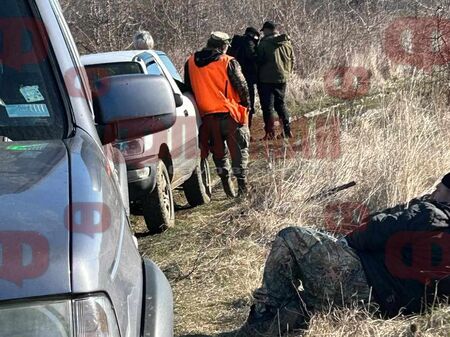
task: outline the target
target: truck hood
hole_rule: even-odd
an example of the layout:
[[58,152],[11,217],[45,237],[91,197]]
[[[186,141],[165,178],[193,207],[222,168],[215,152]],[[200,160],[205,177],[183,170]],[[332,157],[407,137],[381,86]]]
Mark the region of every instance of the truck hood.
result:
[[0,143],[0,300],[8,300],[68,293],[71,292],[69,255],[70,249],[70,235],[68,230],[69,180],[69,163],[66,145],[61,141],[41,141],[39,142],[14,142]]

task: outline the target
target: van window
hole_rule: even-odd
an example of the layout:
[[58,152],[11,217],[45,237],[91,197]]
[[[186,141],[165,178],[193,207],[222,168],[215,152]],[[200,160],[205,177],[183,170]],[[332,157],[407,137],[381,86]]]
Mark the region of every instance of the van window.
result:
[[67,128],[68,116],[61,98],[53,68],[51,65],[52,51],[49,41],[45,36],[43,22],[38,18],[34,17],[27,1],[21,0],[3,0],[0,9],[0,139],[9,139],[14,141],[29,140],[42,140],[63,139],[67,134]]

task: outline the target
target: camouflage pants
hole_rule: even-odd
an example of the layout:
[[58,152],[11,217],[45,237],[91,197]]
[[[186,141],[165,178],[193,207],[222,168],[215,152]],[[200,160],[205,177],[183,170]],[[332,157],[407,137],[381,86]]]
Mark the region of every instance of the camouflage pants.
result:
[[[240,125],[232,119],[229,113],[210,114],[202,118],[202,124],[199,133],[202,158],[205,158],[212,152],[218,175],[225,178],[230,177],[231,170],[237,179],[245,179],[247,176],[249,157],[250,133],[248,126],[244,125]],[[229,160],[229,156],[231,156],[231,166]]]
[[278,234],[266,263],[263,280],[263,287],[254,292],[257,303],[279,308],[298,301],[309,311],[319,311],[326,310],[333,306],[346,306],[369,301],[371,291],[368,285],[360,260],[353,250],[345,244],[326,234],[303,228],[292,227],[283,230]]

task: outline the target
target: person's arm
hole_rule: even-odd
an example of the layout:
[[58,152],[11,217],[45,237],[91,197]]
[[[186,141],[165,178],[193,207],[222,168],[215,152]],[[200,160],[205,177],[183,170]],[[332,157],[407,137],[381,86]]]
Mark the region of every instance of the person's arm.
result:
[[228,72],[228,76],[233,87],[238,92],[240,99],[240,104],[246,107],[250,105],[249,93],[247,83],[243,74],[240,66],[237,60],[232,59],[229,64],[227,72]]
[[189,62],[188,60],[185,64],[184,69],[184,82],[185,90],[188,91],[193,92],[192,89],[191,80],[190,82],[189,67]]
[[266,62],[265,57],[264,46],[264,42],[262,41],[261,40],[256,49],[257,53],[257,63],[258,65],[262,65]]
[[251,62],[257,62],[257,58],[258,54],[257,53],[257,46],[255,42],[251,41],[249,41],[249,42],[245,44],[244,53],[245,59]]
[[289,50],[290,48],[290,74],[293,74],[295,69],[295,55],[294,50],[292,45],[291,43]]
[[396,233],[410,230],[410,224],[414,221],[414,217],[423,215],[418,206],[411,208],[407,208],[395,207],[384,212],[380,212],[371,216],[369,222],[365,225],[355,230],[346,236],[345,238],[349,246],[360,251],[376,251],[384,248],[387,241]]

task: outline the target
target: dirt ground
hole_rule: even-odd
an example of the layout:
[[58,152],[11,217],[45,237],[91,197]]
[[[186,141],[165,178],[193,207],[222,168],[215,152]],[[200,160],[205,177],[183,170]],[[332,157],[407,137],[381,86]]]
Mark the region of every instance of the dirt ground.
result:
[[[176,207],[176,225],[164,233],[153,236],[147,235],[143,217],[133,216],[132,221],[139,240],[139,246],[142,255],[151,259],[159,265],[169,279],[174,293],[175,315],[175,336],[226,336],[222,333],[234,330],[242,325],[248,314],[251,292],[259,285],[267,247],[249,238],[240,228],[235,230],[230,225],[234,220],[228,216],[234,213],[230,210],[240,201],[227,199],[221,188],[216,182],[211,203],[195,208],[190,208],[181,191],[175,191]],[[258,118],[254,126],[255,131],[251,147],[252,161],[264,159],[264,144],[256,139],[263,138],[262,121]],[[273,142],[271,146],[280,146]],[[236,213],[236,217],[243,216]]]

